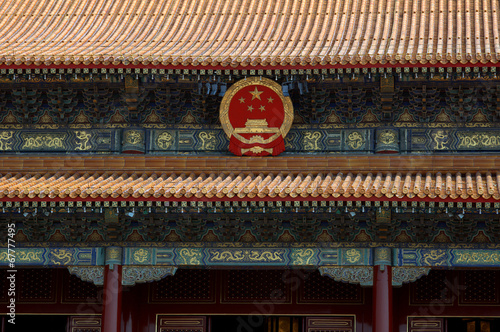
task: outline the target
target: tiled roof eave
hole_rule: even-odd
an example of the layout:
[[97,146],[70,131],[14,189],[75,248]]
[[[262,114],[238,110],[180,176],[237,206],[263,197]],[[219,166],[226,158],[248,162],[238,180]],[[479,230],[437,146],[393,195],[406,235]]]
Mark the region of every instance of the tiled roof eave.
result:
[[411,172],[348,173],[291,174],[269,172],[256,174],[250,173],[214,173],[198,175],[185,173],[153,174],[125,173],[86,173],[82,174],[67,172],[68,173],[0,174],[0,201],[145,201],[149,200],[164,201],[300,201],[411,201],[434,202],[500,202],[500,173],[484,172],[468,173],[434,173]]
[[470,0],[455,0],[451,2],[436,0],[423,1],[411,4],[409,0],[379,0],[377,9],[372,9],[370,0],[351,1],[333,0],[323,3],[317,0],[305,0],[299,3],[292,0],[274,1],[263,7],[258,1],[229,2],[222,0],[205,0],[195,1],[171,0],[155,6],[149,0],[90,0],[79,3],[69,1],[41,0],[35,5],[15,0],[4,0],[0,9],[0,66],[11,68],[18,66],[173,66],[177,68],[200,68],[302,68],[324,66],[439,66],[458,65],[465,66],[496,65],[500,59],[500,4],[496,1]]

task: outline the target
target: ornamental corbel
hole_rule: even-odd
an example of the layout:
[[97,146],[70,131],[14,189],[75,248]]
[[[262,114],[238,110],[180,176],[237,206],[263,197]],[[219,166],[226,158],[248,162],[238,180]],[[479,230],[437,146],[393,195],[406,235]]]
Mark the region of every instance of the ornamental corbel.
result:
[[369,266],[363,267],[342,267],[320,267],[319,271],[322,276],[327,276],[335,280],[335,281],[352,283],[353,284],[359,284],[362,286],[372,286],[373,282],[373,267]]
[[158,281],[168,276],[174,275],[178,267],[175,266],[124,266],[122,272],[122,286],[132,286],[138,283],[142,283],[149,282]]
[[395,287],[400,287],[404,283],[408,283],[413,282],[422,277],[428,275],[431,269],[430,267],[393,267],[392,272],[392,285]]
[[76,276],[83,281],[90,282],[94,283],[97,286],[103,286],[104,282],[104,266],[69,266],[68,269],[71,274]]

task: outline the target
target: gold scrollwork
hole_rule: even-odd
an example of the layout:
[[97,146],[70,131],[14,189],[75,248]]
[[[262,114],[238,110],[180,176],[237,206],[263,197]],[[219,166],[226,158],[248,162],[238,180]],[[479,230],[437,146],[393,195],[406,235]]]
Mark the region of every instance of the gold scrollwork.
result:
[[83,151],[91,149],[91,147],[88,143],[90,139],[91,135],[91,134],[85,131],[76,131],[75,134],[78,141],[76,143],[77,146],[76,146],[75,150],[79,150]]
[[63,249],[52,249],[50,252],[50,262],[56,265],[68,265],[71,261],[73,257],[73,253],[69,250]]
[[481,133],[459,132],[458,135],[459,143],[458,148],[464,147],[465,148],[490,147],[500,147],[500,135],[496,133],[492,132]]
[[310,249],[295,249],[292,254],[291,256],[292,260],[292,265],[309,265],[314,263],[315,262],[311,262],[314,258],[314,254],[315,254],[314,250],[309,248]]
[[346,252],[346,260],[350,263],[354,263],[358,262],[361,258],[361,254],[359,250],[355,249],[351,249]]
[[446,251],[438,249],[436,250],[431,250],[422,254],[424,263],[428,266],[437,266],[442,265],[445,263],[446,257]]
[[147,261],[149,257],[149,253],[148,250],[142,249],[135,250],[133,255],[134,261],[138,262],[139,263],[143,263]]
[[216,148],[216,142],[217,140],[214,132],[200,132],[199,135],[200,140],[201,138],[202,143],[201,150],[215,150]]
[[14,132],[12,131],[4,131],[0,132],[0,150],[6,151],[7,150],[11,150],[12,148],[12,143],[14,142],[9,142],[9,141],[13,136]]
[[349,147],[354,150],[360,149],[364,144],[365,142],[365,140],[363,136],[360,132],[356,131],[354,131],[349,134],[346,139],[346,142]]
[[131,145],[137,145],[142,144],[144,139],[143,135],[144,134],[139,131],[135,130],[128,130],[130,131],[126,131],[124,136],[125,142]]
[[195,249],[184,248],[179,251],[179,255],[181,259],[181,264],[190,265],[200,265],[201,263],[202,254],[200,250],[196,249]]
[[383,144],[388,145],[394,144],[396,141],[396,133],[392,130],[384,130],[380,132],[378,137],[378,141]]
[[41,252],[27,251],[17,251],[16,254],[16,260],[24,262],[32,262],[36,261],[38,262],[42,260],[40,256]]
[[495,264],[500,263],[500,253],[483,252],[473,251],[468,251],[464,252],[454,252],[457,257],[455,263],[488,263]]
[[164,131],[166,132],[163,132],[157,137],[156,142],[158,147],[165,150],[171,147],[173,143],[174,139],[172,135],[168,132]]
[[434,141],[435,145],[434,144],[434,149],[439,150],[444,150],[449,148],[445,146],[448,142],[448,135],[445,131],[441,130],[437,130],[436,132],[432,133],[432,137]]
[[303,141],[303,145],[305,150],[320,150],[320,148],[318,144],[319,140],[321,137],[321,133],[319,132],[305,132],[304,134]]
[[42,133],[44,134],[32,133],[22,133],[21,136],[24,142],[21,148],[25,149],[46,148],[64,148],[64,142],[66,138],[67,134],[65,133],[52,133],[48,134]]

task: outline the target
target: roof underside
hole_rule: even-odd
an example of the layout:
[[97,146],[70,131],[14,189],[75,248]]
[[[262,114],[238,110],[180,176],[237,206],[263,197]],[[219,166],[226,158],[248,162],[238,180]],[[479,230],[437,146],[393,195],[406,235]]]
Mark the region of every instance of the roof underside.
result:
[[34,1],[0,0],[0,65],[14,66],[25,65],[159,65],[240,67],[245,66],[302,66],[315,65],[326,66],[431,64],[495,64],[500,58],[500,2],[496,0],[306,0],[301,1],[247,0],[236,1],[214,0],[187,1],[183,0],[78,0],[72,1],[44,0]]
[[335,173],[321,174],[249,173],[214,173],[197,175],[193,174],[158,173],[148,174],[126,173],[97,173],[60,172],[41,174],[4,174],[0,176],[0,200],[17,199],[68,199],[72,200],[99,199],[173,199],[188,200],[211,199],[215,200],[226,199],[239,199],[262,200],[278,199],[291,200],[311,197],[320,200],[342,199],[357,200],[369,199],[384,200],[400,199],[405,200],[440,199],[446,200],[461,199],[471,200],[481,199],[500,200],[500,174],[482,173],[448,173],[444,174],[418,173]]

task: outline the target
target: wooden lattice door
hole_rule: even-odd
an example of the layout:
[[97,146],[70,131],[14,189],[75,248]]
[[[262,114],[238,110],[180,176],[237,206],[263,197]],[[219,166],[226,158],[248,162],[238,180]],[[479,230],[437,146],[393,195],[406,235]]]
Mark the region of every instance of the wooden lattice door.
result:
[[205,316],[175,316],[159,315],[157,323],[157,332],[207,332],[207,320]]
[[305,324],[305,332],[355,332],[355,316],[338,316],[336,317],[306,317]]

